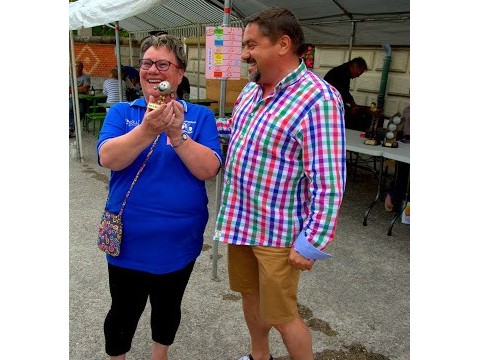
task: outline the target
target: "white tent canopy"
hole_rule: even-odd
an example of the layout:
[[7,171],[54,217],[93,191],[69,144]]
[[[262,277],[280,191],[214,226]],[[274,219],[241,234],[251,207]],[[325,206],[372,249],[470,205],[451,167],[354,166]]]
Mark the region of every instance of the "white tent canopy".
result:
[[[244,18],[266,7],[274,5],[289,8],[302,23],[307,42],[319,44],[345,45],[351,42],[355,45],[380,45],[386,43],[393,45],[410,45],[410,5],[408,0],[306,0],[299,2],[284,0],[269,1],[265,0],[233,0],[231,8],[231,23],[239,22]],[[221,24],[224,12],[224,1],[212,0],[80,0],[70,4],[70,30],[95,26],[119,21],[119,27],[131,33],[141,33],[142,38],[145,32],[155,30],[165,30],[206,25]]]
[[160,3],[166,1],[152,0],[138,0],[134,1],[128,0],[104,0],[100,1],[96,0],[80,0],[69,4],[69,24],[70,30],[73,30],[81,28],[88,28],[101,25],[128,18],[137,14],[144,13]]

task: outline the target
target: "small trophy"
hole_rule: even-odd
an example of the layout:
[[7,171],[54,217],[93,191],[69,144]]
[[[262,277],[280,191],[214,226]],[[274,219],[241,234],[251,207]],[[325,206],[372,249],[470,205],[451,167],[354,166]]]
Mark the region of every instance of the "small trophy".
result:
[[387,126],[387,131],[385,135],[385,137],[383,141],[382,146],[387,147],[396,148],[398,147],[398,143],[396,140],[397,133],[398,127],[402,120],[400,114],[396,113],[389,122]]
[[160,91],[160,95],[159,99],[155,102],[154,103],[150,102],[147,107],[152,110],[157,109],[160,105],[165,103],[166,97],[169,96],[174,92],[170,83],[170,82],[166,81],[166,80],[161,82],[156,86],[153,88]]
[[379,143],[376,138],[376,135],[379,117],[379,110],[377,107],[375,102],[372,102],[370,107],[370,111],[372,116],[371,122],[371,126],[369,130],[366,134],[366,139],[364,140],[364,144],[369,145],[378,145]]

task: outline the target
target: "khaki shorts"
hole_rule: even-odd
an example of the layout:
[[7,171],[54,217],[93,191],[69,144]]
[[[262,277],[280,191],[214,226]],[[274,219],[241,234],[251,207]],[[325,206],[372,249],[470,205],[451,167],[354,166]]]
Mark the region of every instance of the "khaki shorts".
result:
[[258,294],[260,301],[260,314],[263,320],[270,324],[283,324],[292,321],[298,316],[297,301],[298,284],[300,271],[290,266],[287,261],[291,248],[281,248],[254,246],[228,245],[228,264],[230,284],[230,288],[234,291],[251,294]]

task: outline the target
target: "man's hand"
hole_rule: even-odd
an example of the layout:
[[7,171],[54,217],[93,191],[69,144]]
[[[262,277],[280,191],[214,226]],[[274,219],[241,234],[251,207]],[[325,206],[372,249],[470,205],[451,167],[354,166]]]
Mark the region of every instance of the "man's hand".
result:
[[292,247],[288,258],[288,263],[294,268],[302,271],[306,270],[310,270],[313,268],[314,262],[315,261],[306,258],[301,255],[296,251],[294,247]]
[[351,102],[350,105],[350,111],[352,114],[356,114],[358,109],[358,107],[356,103],[355,102]]

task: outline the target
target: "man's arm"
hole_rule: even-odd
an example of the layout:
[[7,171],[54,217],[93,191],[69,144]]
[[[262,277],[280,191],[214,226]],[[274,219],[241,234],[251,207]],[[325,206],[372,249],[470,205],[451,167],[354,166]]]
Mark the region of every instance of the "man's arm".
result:
[[344,126],[344,110],[338,95],[334,95],[332,98],[320,101],[310,115],[304,127],[303,146],[303,158],[305,173],[309,180],[310,206],[309,214],[304,223],[304,227],[294,243],[294,250],[308,260],[315,260],[325,258],[330,256],[321,251],[334,239],[339,210],[342,200],[345,187],[346,171],[345,166],[346,154]]

